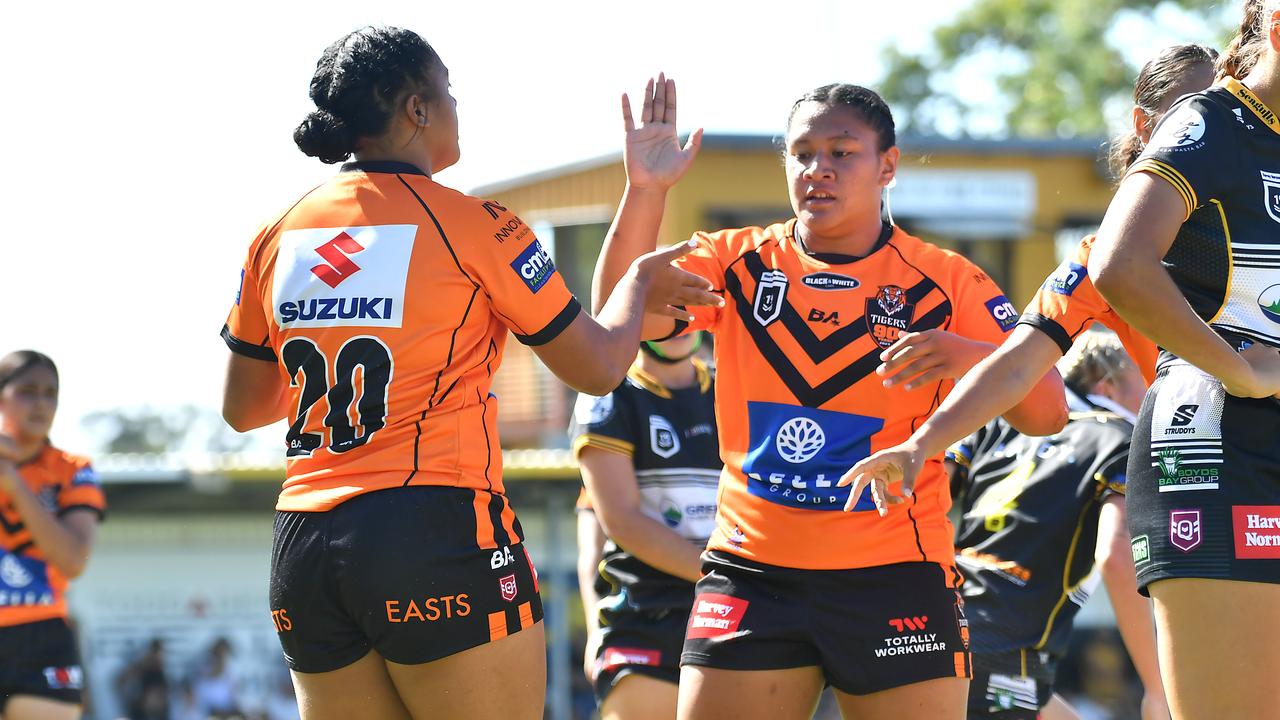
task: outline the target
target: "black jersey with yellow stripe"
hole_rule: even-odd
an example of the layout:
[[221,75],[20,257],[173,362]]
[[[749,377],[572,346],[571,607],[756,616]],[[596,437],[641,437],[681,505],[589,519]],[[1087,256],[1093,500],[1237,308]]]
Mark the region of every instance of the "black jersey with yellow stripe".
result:
[[1161,122],[1143,154],[1128,172],[1147,172],[1170,183],[1186,203],[1186,218],[1164,261],[1167,270],[1198,315],[1233,344],[1243,338],[1280,347],[1280,118],[1244,85],[1228,77],[1220,85],[1182,98]]
[[[622,385],[605,397],[579,396],[570,430],[575,455],[587,446],[630,456],[645,513],[696,546],[704,547],[715,526],[716,496],[721,467],[714,403],[713,373],[701,362],[695,362],[697,382],[690,387],[668,388],[638,367],[633,367]],[[596,587],[604,616],[612,611],[689,609],[693,598],[693,584],[651,567],[610,540],[606,544]]]
[[1111,493],[1124,493],[1126,465],[1132,428],[1131,422],[1096,405],[1074,412],[1064,430],[1050,437],[1025,437],[999,418],[947,451],[953,492],[957,500],[957,564],[966,581],[961,585],[974,653],[998,653],[1030,648],[1056,655],[1065,651],[1074,616],[1097,584],[1094,562],[1100,507]]

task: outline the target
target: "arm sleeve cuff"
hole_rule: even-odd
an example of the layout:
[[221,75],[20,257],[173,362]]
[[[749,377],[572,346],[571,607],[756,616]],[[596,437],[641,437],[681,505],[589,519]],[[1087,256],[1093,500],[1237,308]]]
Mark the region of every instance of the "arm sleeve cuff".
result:
[[1017,324],[1025,324],[1031,326],[1044,333],[1058,345],[1063,354],[1067,353],[1073,345],[1073,340],[1067,332],[1059,323],[1039,313],[1028,312],[1022,315]]
[[73,511],[86,510],[95,513],[99,522],[102,522],[105,518],[106,514],[104,509],[99,507],[87,504],[75,504],[60,508],[56,516],[60,518]]
[[566,305],[541,331],[528,335],[522,335],[513,333],[518,341],[527,346],[538,346],[543,345],[555,339],[576,319],[582,308],[576,297],[571,297]]
[[268,362],[276,362],[277,358],[274,352],[270,347],[249,343],[233,336],[230,331],[229,326],[224,325],[221,336],[231,351],[244,356]]

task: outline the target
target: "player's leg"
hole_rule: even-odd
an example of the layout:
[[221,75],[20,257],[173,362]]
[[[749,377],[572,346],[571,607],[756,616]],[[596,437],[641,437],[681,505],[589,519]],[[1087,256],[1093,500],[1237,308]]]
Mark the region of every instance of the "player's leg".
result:
[[1155,605],[1161,672],[1174,718],[1249,718],[1256,720],[1280,719],[1280,683],[1276,683],[1276,668],[1280,666],[1280,584],[1176,578],[1156,581],[1148,588]]
[[15,695],[10,698],[4,707],[3,720],[76,720],[81,717],[81,705],[69,703],[31,695]]
[[682,720],[806,720],[812,716],[824,683],[821,670],[816,666],[771,670],[728,670],[702,666],[685,665],[681,672],[677,719]]
[[1055,693],[1051,698],[1049,703],[1043,709],[1040,716],[1040,720],[1081,720],[1080,716],[1074,710],[1061,696]]
[[676,716],[677,710],[678,687],[676,683],[636,673],[631,673],[622,677],[609,691],[600,707],[600,720],[670,720]]
[[513,635],[424,664],[410,665],[387,662],[386,668],[411,716],[417,720],[436,718],[443,720],[474,718],[501,718],[505,720],[537,720],[543,716],[546,681],[545,638],[542,622],[538,623]]
[[310,673],[291,671],[301,720],[344,720],[357,717],[373,720],[408,720],[411,716],[403,703],[380,655],[375,651],[371,651],[362,658],[342,668],[328,672]]
[[836,695],[843,717],[861,720],[963,720],[966,716],[969,680],[965,678],[949,677],[928,680],[864,695],[854,695],[837,691]]

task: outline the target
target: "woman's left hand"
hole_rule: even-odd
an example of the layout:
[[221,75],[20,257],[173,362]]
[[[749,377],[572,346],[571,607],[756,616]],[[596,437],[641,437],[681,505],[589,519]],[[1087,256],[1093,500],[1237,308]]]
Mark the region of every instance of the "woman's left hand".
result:
[[908,391],[927,386],[944,379],[955,379],[960,377],[994,350],[994,345],[965,338],[950,332],[937,329],[905,334],[880,354],[881,364],[875,372],[885,378],[882,383],[886,387],[902,386]]

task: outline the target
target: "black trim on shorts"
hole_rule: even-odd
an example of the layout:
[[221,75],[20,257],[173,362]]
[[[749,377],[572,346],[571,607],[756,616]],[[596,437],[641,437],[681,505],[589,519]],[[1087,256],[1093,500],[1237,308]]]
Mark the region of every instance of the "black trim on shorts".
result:
[[527,346],[538,346],[543,345],[555,339],[573,322],[582,310],[582,306],[576,297],[571,297],[565,307],[541,330],[530,335],[513,334],[519,342]]
[[277,359],[275,352],[269,347],[253,344],[235,337],[231,333],[228,325],[224,325],[220,334],[230,350],[238,354],[258,360],[275,363]]
[[1064,355],[1069,351],[1073,344],[1073,340],[1064,328],[1057,322],[1039,313],[1026,312],[1018,320],[1017,325],[1027,325],[1041,331],[1057,344]]

